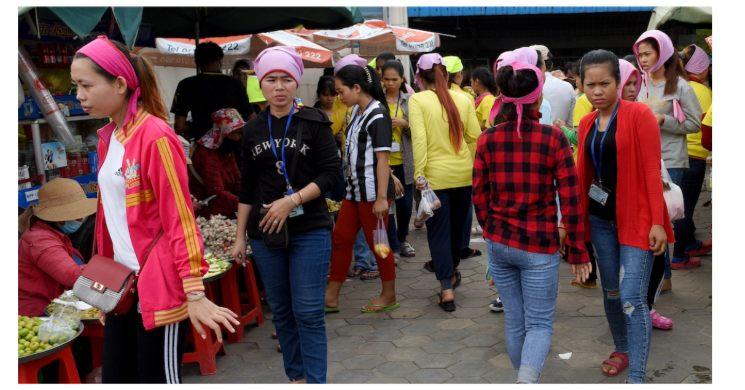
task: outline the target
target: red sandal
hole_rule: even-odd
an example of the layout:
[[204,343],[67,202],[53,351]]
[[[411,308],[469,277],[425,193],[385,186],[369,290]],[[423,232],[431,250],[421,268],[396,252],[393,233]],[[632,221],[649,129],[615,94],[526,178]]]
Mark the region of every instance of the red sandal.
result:
[[[606,376],[613,377],[618,376],[622,371],[628,367],[629,361],[628,354],[624,353],[617,352],[613,352],[608,359],[607,359],[601,364],[609,366],[615,369],[615,373],[611,373],[604,370],[601,365],[601,370]],[[620,362],[610,359],[617,358]]]

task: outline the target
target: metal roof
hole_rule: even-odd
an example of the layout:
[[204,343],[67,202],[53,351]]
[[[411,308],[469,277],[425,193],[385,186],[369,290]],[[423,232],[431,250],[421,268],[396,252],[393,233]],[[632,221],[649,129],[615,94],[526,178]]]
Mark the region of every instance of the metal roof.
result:
[[408,17],[436,17],[459,16],[479,16],[502,15],[520,15],[543,14],[567,14],[588,13],[611,12],[652,12],[655,7],[407,7]]

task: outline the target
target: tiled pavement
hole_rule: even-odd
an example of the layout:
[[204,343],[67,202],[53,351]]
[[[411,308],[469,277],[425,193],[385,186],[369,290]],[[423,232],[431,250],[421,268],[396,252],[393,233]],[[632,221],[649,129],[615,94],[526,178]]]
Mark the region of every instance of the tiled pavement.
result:
[[[352,280],[345,283],[341,298],[341,312],[327,316],[329,351],[328,383],[514,383],[516,375],[506,354],[502,314],[491,313],[487,306],[494,295],[484,281],[486,257],[481,257],[461,262],[462,284],[456,292],[457,311],[445,314],[437,305],[438,284],[433,274],[422,269],[423,263],[429,259],[425,230],[411,232],[411,242],[417,250],[417,257],[402,260],[397,269],[397,292],[402,308],[387,314],[361,314],[358,309],[379,291],[379,281]],[[656,383],[711,383],[712,352],[711,257],[705,257],[701,268],[689,271],[673,271],[673,292],[659,297],[657,310],[676,321],[673,331],[654,330],[648,365],[648,381]],[[569,283],[573,277],[567,264],[560,265],[560,285],[552,345],[541,379],[542,383],[622,383],[625,375],[610,379],[602,375],[599,365],[612,351],[613,344],[604,314],[600,289],[586,290],[573,287]],[[226,345],[226,355],[218,357],[218,374],[211,376],[199,376],[196,365],[186,365],[183,370],[184,383],[286,383],[281,356],[276,350],[277,342],[270,337],[273,327],[268,320],[263,327],[247,329],[243,342]],[[712,198],[709,192],[703,192],[695,217],[699,238],[709,238],[711,233],[711,208],[701,205]],[[570,360],[561,360],[557,354],[572,352]],[[484,250],[484,244],[472,244],[477,248]]]

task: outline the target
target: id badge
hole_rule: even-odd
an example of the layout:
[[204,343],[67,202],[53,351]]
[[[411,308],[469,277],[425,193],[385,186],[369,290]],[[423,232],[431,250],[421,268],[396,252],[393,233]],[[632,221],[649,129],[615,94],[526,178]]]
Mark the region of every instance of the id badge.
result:
[[302,205],[300,205],[294,208],[293,208],[289,215],[289,218],[292,218],[300,216],[304,214],[304,210]]
[[600,184],[594,183],[590,186],[589,197],[593,200],[604,206],[606,205],[609,195],[609,191],[600,185]]
[[394,153],[399,152],[401,151],[401,147],[399,143],[394,141],[391,146],[391,152]]

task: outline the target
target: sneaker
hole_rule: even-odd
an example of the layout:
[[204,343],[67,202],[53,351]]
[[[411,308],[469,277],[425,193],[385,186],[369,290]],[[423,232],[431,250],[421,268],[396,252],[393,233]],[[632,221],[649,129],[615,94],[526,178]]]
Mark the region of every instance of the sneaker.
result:
[[483,230],[481,226],[479,225],[477,225],[471,229],[471,235],[478,236],[482,236],[483,234]]
[[676,270],[683,270],[697,268],[701,266],[701,258],[691,256],[684,260],[680,258],[674,258],[671,263],[671,269]]
[[496,299],[492,300],[492,301],[489,305],[490,310],[495,313],[498,313],[503,312],[504,309],[501,297],[498,296]]
[[413,257],[417,256],[415,250],[411,244],[407,242],[403,242],[402,244],[401,242],[401,247],[399,252],[401,256],[406,257]]
[[654,309],[649,312],[653,327],[657,329],[664,330],[671,330],[673,327],[673,322],[671,319],[661,315]]

